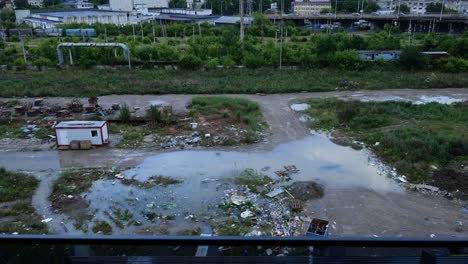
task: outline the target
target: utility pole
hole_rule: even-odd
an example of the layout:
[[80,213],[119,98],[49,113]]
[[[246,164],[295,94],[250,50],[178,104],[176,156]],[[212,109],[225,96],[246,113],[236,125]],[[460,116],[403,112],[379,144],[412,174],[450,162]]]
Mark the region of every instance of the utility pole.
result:
[[335,0],[335,11],[334,9],[335,13],[334,11],[335,15],[335,19],[337,19],[337,8],[338,10],[337,1],[339,0]]
[[400,13],[401,0],[399,0],[398,3],[397,15],[397,19],[399,19]]
[[283,34],[284,16],[284,0],[281,0],[281,16],[280,33],[280,56],[279,69],[282,70],[282,65],[283,47]]
[[105,37],[105,41],[107,44],[108,41],[107,30],[105,25],[104,23]]
[[153,19],[152,27],[153,39],[153,43],[156,43],[156,35],[155,26],[155,22]]
[[144,23],[140,22],[141,36],[142,42],[144,39],[143,25],[142,24]]
[[195,26],[196,25],[192,24],[192,43],[195,43]]
[[202,38],[202,32],[201,25],[199,22],[198,25],[199,37]]
[[135,29],[134,23],[133,25],[132,23],[132,28],[133,38],[136,43]]
[[440,14],[439,21],[443,20],[442,19],[443,9],[444,11],[445,0],[443,0],[442,3]]
[[243,12],[244,14],[243,8],[243,4],[244,0],[239,0],[239,5],[240,21],[240,41],[243,41],[244,37],[244,21]]
[[27,63],[26,51],[25,49],[24,38],[20,33],[20,37],[22,45],[22,50],[24,62]]

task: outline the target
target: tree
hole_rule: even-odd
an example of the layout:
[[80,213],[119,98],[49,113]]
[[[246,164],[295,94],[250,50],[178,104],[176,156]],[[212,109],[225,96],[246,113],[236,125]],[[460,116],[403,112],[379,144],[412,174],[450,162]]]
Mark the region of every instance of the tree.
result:
[[426,9],[426,13],[440,13],[440,12],[442,9],[442,4],[440,3],[429,3],[428,5],[427,3]]
[[14,6],[18,9],[26,9],[30,8],[30,5],[29,5],[27,0],[15,0],[14,2]]
[[399,61],[399,62],[404,68],[412,70],[419,69],[423,68],[425,64],[425,57],[420,52],[417,47],[413,46],[408,46],[403,49],[400,56]]
[[[400,13],[407,14],[411,13],[410,12],[410,7],[409,9],[408,5],[404,4],[401,4],[400,7]],[[399,11],[395,10],[395,13]]]
[[375,12],[381,8],[379,6],[375,1],[371,0],[367,2],[364,5],[364,12],[366,13],[370,13]]
[[187,3],[186,0],[170,0],[169,3],[169,8],[185,8],[187,7]]

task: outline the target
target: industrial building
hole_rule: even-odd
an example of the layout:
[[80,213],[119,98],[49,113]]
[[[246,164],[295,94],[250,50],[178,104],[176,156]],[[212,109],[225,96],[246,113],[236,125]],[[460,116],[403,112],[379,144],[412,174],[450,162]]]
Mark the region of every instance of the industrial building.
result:
[[309,0],[307,1],[295,1],[291,3],[291,6],[294,14],[299,15],[311,15],[320,14],[320,12],[324,9],[331,9],[331,5],[330,0]]
[[399,5],[404,4],[408,6],[411,14],[426,14],[426,6],[431,3],[439,3],[444,4],[444,7],[455,10],[459,13],[463,13],[468,11],[468,1],[456,0],[403,0],[399,1],[395,0],[377,0],[377,3],[381,9],[395,12],[398,8]]
[[17,23],[25,23],[37,28],[45,29],[54,28],[59,24],[74,23],[83,23],[87,24],[98,23],[109,23],[118,25],[122,25],[131,23],[131,17],[125,12],[106,11],[98,10],[56,10],[52,11],[38,10],[16,10],[16,17]]

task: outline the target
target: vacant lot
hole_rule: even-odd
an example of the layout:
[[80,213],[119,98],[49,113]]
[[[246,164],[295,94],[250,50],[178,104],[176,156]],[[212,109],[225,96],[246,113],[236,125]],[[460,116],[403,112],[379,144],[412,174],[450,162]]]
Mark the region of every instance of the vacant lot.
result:
[[[463,170],[466,166],[468,159],[468,106],[464,103],[445,105],[434,103],[422,105],[400,102],[371,102],[343,101],[335,99],[310,100],[311,107],[308,113],[317,120],[312,124],[315,128],[328,130],[335,129],[335,136],[344,141],[343,136],[349,136],[355,139],[365,141],[377,155],[407,177],[411,182],[432,182],[432,174],[439,175],[443,169],[443,174],[450,174],[460,173],[461,177],[467,177]],[[461,183],[459,189],[466,191],[466,184]],[[445,170],[454,172],[449,173]]]
[[362,71],[344,71],[333,69],[288,70],[281,71],[265,68],[261,69],[227,69],[191,71],[139,70],[130,71],[126,70],[50,70],[42,72],[30,71],[11,71],[3,72],[0,76],[0,97],[45,96],[55,96],[82,97],[115,94],[165,94],[172,93],[179,94],[250,93],[280,93],[308,91],[312,92],[323,91],[348,90],[417,88],[417,89],[436,88],[459,88],[468,86],[468,75],[464,73],[443,73],[435,71],[422,71],[410,72],[398,70],[377,69]]

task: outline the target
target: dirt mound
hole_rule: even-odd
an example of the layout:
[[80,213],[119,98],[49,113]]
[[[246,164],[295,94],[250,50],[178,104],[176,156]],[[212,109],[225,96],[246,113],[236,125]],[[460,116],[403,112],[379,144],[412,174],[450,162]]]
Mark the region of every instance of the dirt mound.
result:
[[468,171],[466,170],[462,171],[450,169],[442,169],[434,171],[433,176],[434,185],[446,191],[452,192],[456,192],[457,190],[463,194],[468,194]]
[[324,194],[324,190],[323,186],[315,182],[294,182],[288,189],[289,192],[297,199],[304,201],[321,198]]

